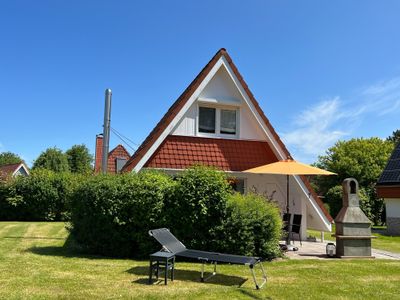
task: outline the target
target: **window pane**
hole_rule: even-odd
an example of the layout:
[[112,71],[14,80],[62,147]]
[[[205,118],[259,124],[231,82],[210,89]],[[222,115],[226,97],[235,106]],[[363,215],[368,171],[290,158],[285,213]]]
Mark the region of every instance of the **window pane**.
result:
[[226,134],[236,134],[236,110],[221,110],[221,127],[220,132]]
[[199,132],[211,133],[215,133],[215,126],[216,112],[215,108],[213,108],[199,107]]

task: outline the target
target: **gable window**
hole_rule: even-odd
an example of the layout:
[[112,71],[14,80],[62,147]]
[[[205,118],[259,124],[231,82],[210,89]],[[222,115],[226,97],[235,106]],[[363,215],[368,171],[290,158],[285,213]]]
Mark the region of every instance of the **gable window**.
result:
[[210,134],[220,136],[236,136],[238,132],[238,113],[239,113],[237,109],[229,109],[225,107],[219,107],[199,106],[198,113],[198,132],[205,135]]
[[216,109],[214,108],[203,107],[199,107],[199,132],[208,133],[215,133],[216,123]]
[[220,128],[220,133],[225,134],[231,134],[235,135],[236,133],[236,110],[227,110],[221,109]]

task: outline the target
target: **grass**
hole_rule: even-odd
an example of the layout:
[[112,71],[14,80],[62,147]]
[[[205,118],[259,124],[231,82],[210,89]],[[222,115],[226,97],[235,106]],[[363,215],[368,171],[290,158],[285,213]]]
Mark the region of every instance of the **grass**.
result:
[[283,260],[265,264],[269,277],[267,285],[261,290],[256,291],[250,279],[248,267],[224,265],[219,267],[219,274],[207,283],[199,283],[199,264],[177,262],[176,281],[165,286],[161,284],[147,285],[148,262],[128,259],[116,259],[78,254],[65,245],[68,235],[63,223],[48,223],[0,222],[0,299],[19,299],[23,298],[36,299],[61,298],[86,299],[110,298],[149,299],[193,299],[197,298],[208,299],[329,299],[392,299],[397,298],[400,287],[400,261],[378,260]]
[[[372,235],[377,237],[372,240],[372,248],[391,252],[400,253],[400,236],[389,236],[385,234],[386,230],[386,226],[374,226],[372,229]],[[327,241],[335,241],[335,237],[330,236],[335,232],[335,226],[333,224],[332,233],[325,232],[324,239]],[[320,237],[320,231],[308,230],[307,231],[308,236],[315,236],[319,241]]]

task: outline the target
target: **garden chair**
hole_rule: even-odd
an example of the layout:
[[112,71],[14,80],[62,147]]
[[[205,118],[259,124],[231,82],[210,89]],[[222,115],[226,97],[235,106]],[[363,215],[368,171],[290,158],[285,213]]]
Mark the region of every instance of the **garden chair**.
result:
[[293,222],[291,226],[291,232],[292,240],[294,243],[293,234],[297,234],[298,238],[299,238],[300,244],[302,247],[301,232],[301,227],[302,215],[298,214],[294,214],[293,217]]

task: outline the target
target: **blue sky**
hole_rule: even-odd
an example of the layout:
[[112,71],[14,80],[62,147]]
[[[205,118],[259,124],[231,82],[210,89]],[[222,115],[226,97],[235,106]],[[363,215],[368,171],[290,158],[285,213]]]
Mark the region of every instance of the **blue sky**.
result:
[[[110,87],[113,91],[112,126],[138,144],[142,141],[170,106],[220,47],[226,48],[272,124],[285,142],[295,158],[311,163],[338,139],[376,136],[384,138],[400,127],[399,117],[400,109],[400,1],[207,1],[3,1],[0,5],[0,80],[1,96],[0,115],[2,126],[0,133],[0,151],[11,151],[19,154],[30,164],[45,148],[55,146],[65,150],[75,144],[85,143],[94,154],[95,135],[102,131],[104,100],[104,90]],[[111,141],[111,147],[120,142],[113,134]]]

